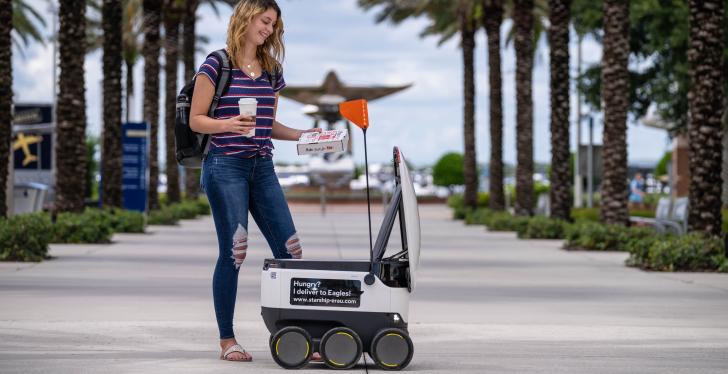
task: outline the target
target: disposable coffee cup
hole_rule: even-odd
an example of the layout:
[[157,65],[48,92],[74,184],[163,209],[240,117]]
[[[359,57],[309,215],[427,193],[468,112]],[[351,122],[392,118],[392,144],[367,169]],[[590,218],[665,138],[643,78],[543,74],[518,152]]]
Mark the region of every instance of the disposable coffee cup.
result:
[[[240,114],[248,117],[252,117],[252,121],[255,122],[257,113],[257,100],[253,98],[241,98],[238,103],[239,105],[239,110]],[[253,128],[246,134],[243,136],[251,137],[255,135],[255,128]]]

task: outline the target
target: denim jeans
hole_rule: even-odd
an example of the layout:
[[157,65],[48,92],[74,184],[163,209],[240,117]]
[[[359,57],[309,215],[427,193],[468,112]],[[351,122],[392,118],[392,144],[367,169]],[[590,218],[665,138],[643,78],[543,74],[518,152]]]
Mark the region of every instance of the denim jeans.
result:
[[233,155],[229,156],[211,153],[205,158],[201,179],[201,186],[208,198],[215,224],[219,247],[219,254],[213,276],[213,297],[216,316],[221,339],[233,338],[233,317],[236,298],[238,273],[247,253],[248,229],[248,211],[251,214],[267,241],[275,258],[300,258],[302,251],[288,206],[274,170],[273,161],[265,157],[241,158]]

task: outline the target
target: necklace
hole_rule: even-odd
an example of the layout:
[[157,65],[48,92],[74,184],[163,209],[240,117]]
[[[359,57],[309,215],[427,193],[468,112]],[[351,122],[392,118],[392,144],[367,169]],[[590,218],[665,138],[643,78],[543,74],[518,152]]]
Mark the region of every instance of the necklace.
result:
[[248,63],[243,62],[245,68],[247,68],[248,72],[249,75],[254,78],[256,74],[255,75],[252,64],[257,60],[253,59]]

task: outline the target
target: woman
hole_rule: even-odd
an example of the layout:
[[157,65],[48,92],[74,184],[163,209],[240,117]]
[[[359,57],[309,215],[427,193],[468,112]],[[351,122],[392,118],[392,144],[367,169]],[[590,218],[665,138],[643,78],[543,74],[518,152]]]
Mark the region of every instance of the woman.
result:
[[[210,150],[203,164],[201,184],[208,197],[215,223],[219,246],[219,254],[213,277],[213,295],[216,317],[220,334],[221,359],[236,361],[252,361],[252,356],[237,343],[233,330],[233,318],[239,270],[247,254],[248,212],[252,215],[276,258],[301,258],[302,250],[288,206],[274,171],[271,138],[283,140],[298,140],[303,132],[321,130],[313,129],[304,131],[290,128],[275,120],[279,92],[285,85],[279,62],[284,54],[282,39],[283,27],[280,8],[274,0],[242,0],[235,6],[227,31],[227,50],[232,66],[230,88],[222,96],[212,118],[208,114],[220,68],[218,61],[209,56],[199,70],[190,111],[191,127],[195,132],[211,134]],[[237,100],[243,96],[257,99],[257,114],[255,118],[240,115]],[[245,136],[254,127],[254,137]]]

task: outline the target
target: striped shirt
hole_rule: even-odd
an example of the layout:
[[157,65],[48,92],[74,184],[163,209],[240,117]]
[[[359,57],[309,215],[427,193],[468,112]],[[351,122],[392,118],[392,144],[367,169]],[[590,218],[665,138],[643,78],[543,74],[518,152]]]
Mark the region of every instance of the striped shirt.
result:
[[[275,100],[276,93],[286,86],[281,72],[276,81],[276,87],[271,87],[271,74],[266,71],[257,78],[252,80],[246,73],[237,68],[233,68],[231,72],[231,79],[229,88],[219,100],[218,105],[213,114],[213,119],[225,119],[239,115],[238,99],[245,97],[257,99],[257,112],[254,138],[234,133],[219,133],[211,135],[210,146],[210,152],[214,154],[236,155],[240,157],[249,158],[257,156],[272,158],[273,145],[271,139],[272,129],[274,121]],[[220,69],[218,60],[209,55],[199,69],[197,75],[204,75],[215,85]]]

